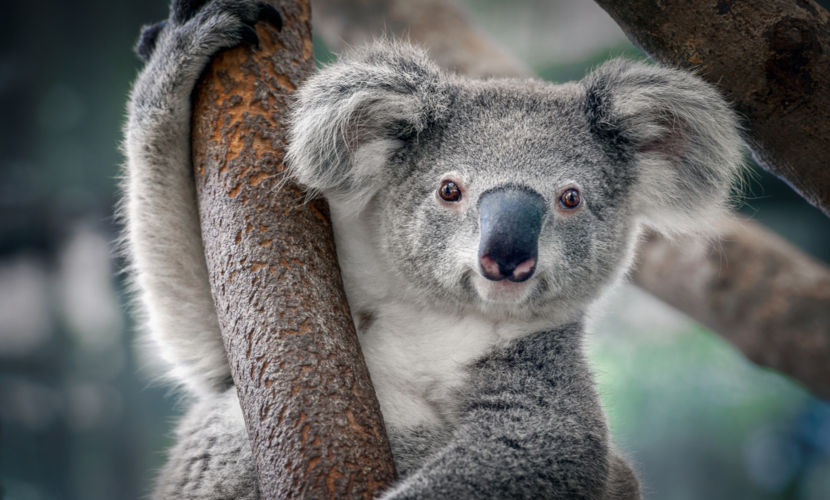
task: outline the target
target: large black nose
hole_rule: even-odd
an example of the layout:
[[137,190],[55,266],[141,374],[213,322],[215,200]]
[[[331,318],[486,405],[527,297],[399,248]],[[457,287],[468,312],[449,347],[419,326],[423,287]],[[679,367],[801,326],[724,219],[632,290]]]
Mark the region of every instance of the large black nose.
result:
[[538,255],[538,240],[545,212],[545,203],[542,196],[530,188],[508,186],[492,189],[482,195],[479,202],[481,235],[478,255],[482,275],[488,279],[498,281],[506,278],[511,281],[518,282],[524,281],[531,277],[535,269]]

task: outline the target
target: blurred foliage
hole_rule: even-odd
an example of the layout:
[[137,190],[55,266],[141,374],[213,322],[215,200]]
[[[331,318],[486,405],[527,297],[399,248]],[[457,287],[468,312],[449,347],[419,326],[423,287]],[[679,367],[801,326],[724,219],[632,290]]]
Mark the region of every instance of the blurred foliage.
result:
[[[0,149],[0,404],[0,497],[10,499],[99,499],[143,497],[171,439],[172,418],[177,412],[175,397],[148,376],[135,345],[135,326],[124,314],[127,302],[123,275],[111,276],[124,265],[117,256],[111,264],[105,255],[117,232],[113,211],[121,155],[118,151],[127,92],[139,65],[131,50],[140,25],[166,17],[167,2],[130,2],[123,0],[46,1],[6,3],[0,24]],[[636,304],[612,310],[598,326],[591,350],[616,440],[642,471],[648,498],[673,499],[699,498],[830,499],[830,408],[781,377],[750,364],[719,338],[684,321],[656,322],[661,316],[677,317],[641,296]],[[825,262],[830,261],[830,223],[780,181],[758,171],[744,196],[743,210]],[[612,56],[643,57],[632,45],[623,42],[574,62],[549,61],[536,65],[543,78],[560,81],[582,78],[587,69]],[[468,1],[469,8],[484,18],[500,4],[494,0]],[[542,8],[538,0],[511,3],[510,9]],[[318,43],[314,55],[323,62],[332,56]],[[524,28],[501,24],[505,30]],[[640,311],[633,320],[628,309]]]
[[595,53],[585,60],[574,62],[564,62],[550,64],[540,68],[536,68],[540,77],[546,80],[554,82],[565,82],[582,79],[590,69],[598,66],[604,62],[612,58],[621,57],[634,60],[647,60],[647,56],[628,42],[624,42],[614,47],[607,48]]
[[623,292],[605,318],[595,326],[596,338],[592,339],[590,353],[615,442],[638,467],[647,499],[789,499],[818,500],[827,498],[830,491],[830,404],[815,398],[780,375],[752,364],[720,337],[681,318],[662,323],[658,316],[674,314],[669,308],[632,287]]
[[[112,276],[110,263],[108,245],[115,237],[113,214],[119,163],[123,160],[118,150],[127,91],[140,65],[130,50],[141,24],[167,16],[165,2],[93,1],[78,2],[15,2],[4,4],[0,24],[0,112],[4,118],[0,138],[0,295],[0,375],[0,497],[11,499],[99,499],[143,497],[167,444],[173,401],[162,387],[148,388],[148,377],[142,377],[133,348],[132,324],[125,329],[120,305],[125,303],[123,284]],[[97,339],[88,337],[89,325],[75,321],[74,301],[84,292],[85,273],[66,284],[66,279],[83,254],[73,256],[69,247],[79,235],[99,250],[97,271],[104,270],[105,281],[91,284],[117,295],[117,301],[89,304],[91,314],[110,317],[111,335]]]

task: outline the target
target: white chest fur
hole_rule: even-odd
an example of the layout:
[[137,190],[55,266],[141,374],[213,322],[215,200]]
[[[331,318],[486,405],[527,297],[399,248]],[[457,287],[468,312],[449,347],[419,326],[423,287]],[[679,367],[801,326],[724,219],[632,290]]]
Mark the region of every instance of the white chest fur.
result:
[[410,428],[419,425],[432,425],[452,423],[455,404],[455,393],[465,382],[468,365],[495,345],[523,334],[526,330],[504,325],[500,326],[477,316],[461,316],[449,313],[429,311],[407,304],[392,301],[376,304],[371,323],[360,334],[360,341],[387,426],[393,429]]
[[352,313],[356,316],[361,345],[386,424],[390,431],[424,425],[429,426],[452,423],[457,390],[464,384],[468,365],[496,345],[543,328],[541,324],[499,322],[476,313],[463,314],[438,307],[427,307],[407,297],[406,284],[400,283],[396,273],[384,268],[371,226],[359,218],[347,215],[348,211],[331,203],[339,260]]

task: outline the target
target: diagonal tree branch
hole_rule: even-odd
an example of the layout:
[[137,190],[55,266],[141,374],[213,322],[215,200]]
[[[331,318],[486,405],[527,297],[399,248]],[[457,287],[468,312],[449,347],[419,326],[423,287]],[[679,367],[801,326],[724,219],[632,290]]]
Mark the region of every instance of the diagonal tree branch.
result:
[[723,336],[739,349],[752,361],[790,375],[820,396],[830,399],[830,273],[827,268],[766,229],[747,219],[735,217],[724,220],[716,232],[717,240],[687,239],[671,241],[652,233],[639,250],[640,265],[632,277],[638,285]]
[[729,0],[682,0],[670,2],[659,0],[596,0],[617,22],[631,39],[647,53],[659,61],[698,71],[704,78],[718,86],[746,119],[746,139],[758,162],[768,170],[787,181],[800,195],[830,216],[830,71],[830,13],[812,0],[757,0],[749,2]]
[[193,129],[193,153],[203,237],[212,292],[234,380],[249,433],[263,498],[374,498],[394,477],[394,467],[379,408],[359,346],[342,288],[326,203],[319,199],[304,204],[304,193],[293,183],[281,187],[288,101],[291,93],[313,69],[309,2],[305,0],[281,0],[274,2],[285,18],[282,31],[261,23],[256,26],[261,48],[239,47],[216,56],[196,90]]
[[[672,242],[652,233],[640,248],[638,264],[632,276],[638,285],[714,330],[733,343],[754,361],[792,376],[818,395],[830,399],[830,269],[815,261],[751,220],[735,217],[727,220],[711,240],[682,239]],[[404,0],[319,0],[315,5],[317,16],[315,25],[329,46],[338,49],[367,38],[367,31],[378,35],[390,30],[395,35],[405,35],[427,47],[442,66],[475,75],[527,76],[527,67],[508,57],[470,25],[466,17],[448,0],[426,0],[419,2]],[[430,24],[422,12],[453,22]],[[476,60],[475,64],[463,64],[463,60]]]

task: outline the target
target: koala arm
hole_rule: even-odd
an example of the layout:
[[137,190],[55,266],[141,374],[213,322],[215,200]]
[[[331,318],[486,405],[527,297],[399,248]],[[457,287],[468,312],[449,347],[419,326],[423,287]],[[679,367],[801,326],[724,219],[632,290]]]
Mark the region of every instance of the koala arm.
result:
[[168,460],[159,473],[152,496],[153,500],[177,500],[233,499],[253,500],[260,497],[252,452],[235,388],[231,388],[222,393],[198,402],[191,407],[176,429],[175,444],[170,450]]
[[[171,18],[143,32],[139,50],[148,61],[136,80],[130,97],[123,149],[125,153],[124,196],[120,209],[126,227],[124,238],[132,278],[151,339],[162,358],[170,364],[172,378],[197,394],[207,394],[227,386],[229,372],[210,290],[202,243],[191,162],[190,141],[191,94],[199,75],[216,52],[245,40],[253,41],[257,38],[251,26],[268,6],[251,0],[202,2],[181,0],[173,2]],[[274,10],[268,17],[279,17]]]
[[[381,498],[387,500],[448,498],[557,498],[627,500],[640,498],[637,481],[629,467],[610,447],[599,403],[580,346],[581,326],[571,325],[558,330],[537,333],[490,354],[471,368],[471,383],[466,387],[458,427],[449,435],[442,431],[428,431],[423,439],[444,443],[428,454],[425,463],[413,470]],[[160,475],[153,496],[154,500],[212,498],[259,499],[254,461],[235,390],[231,389],[195,404],[178,426],[175,445]]]
[[387,500],[441,498],[580,498],[586,499],[639,498],[637,481],[625,462],[614,454],[608,442],[607,430],[589,370],[581,352],[581,326],[569,325],[560,329],[534,334],[495,351],[472,366],[469,385],[465,387],[459,423],[449,439],[418,469],[382,497]]

